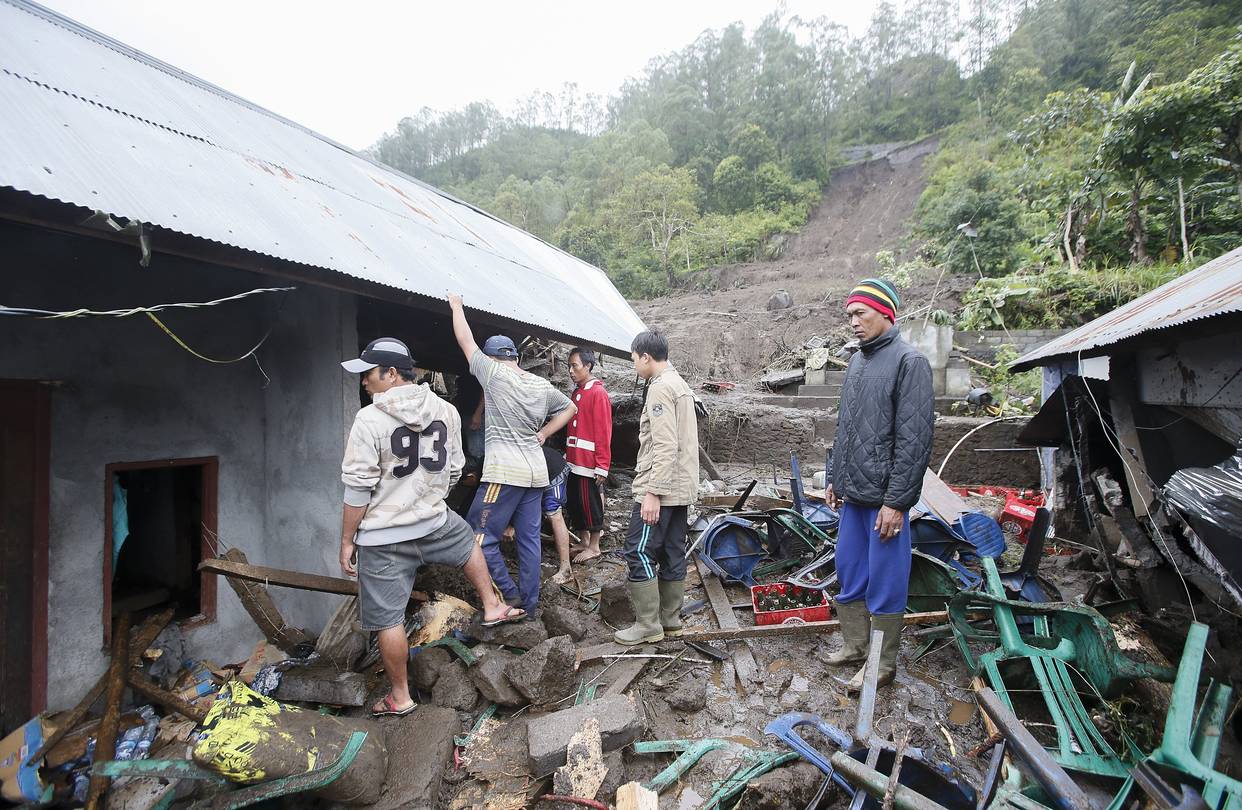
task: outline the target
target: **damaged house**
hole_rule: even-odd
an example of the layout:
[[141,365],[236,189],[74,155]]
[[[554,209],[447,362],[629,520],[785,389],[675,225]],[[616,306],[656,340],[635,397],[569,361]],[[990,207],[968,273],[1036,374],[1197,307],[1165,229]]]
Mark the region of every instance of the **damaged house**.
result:
[[1237,249],[1019,358],[1012,367],[1016,372],[1039,366],[1044,368],[1045,405],[1019,437],[1031,444],[1059,448],[1046,472],[1063,505],[1078,505],[1094,543],[1108,548],[1107,562],[1117,550],[1121,571],[1112,578],[1129,583],[1151,612],[1169,603],[1185,604],[1188,594],[1182,577],[1218,606],[1235,612],[1242,603],[1242,545],[1242,352],[1242,249]]
[[[351,151],[294,123],[30,2],[6,0],[0,4],[0,305],[0,425],[3,462],[0,549],[3,559],[0,731],[6,733],[43,709],[71,706],[107,665],[106,641],[113,615],[174,607],[191,654],[237,661],[249,652],[257,632],[232,591],[196,568],[200,560],[234,546],[260,564],[335,575],[341,510],[339,467],[345,433],[361,401],[357,380],[338,365],[377,335],[406,339],[425,370],[464,372],[443,298],[449,290],[463,295],[476,331],[583,343],[622,356],[643,324],[601,271],[504,222]],[[273,594],[288,621],[318,633],[334,601],[280,588]]]

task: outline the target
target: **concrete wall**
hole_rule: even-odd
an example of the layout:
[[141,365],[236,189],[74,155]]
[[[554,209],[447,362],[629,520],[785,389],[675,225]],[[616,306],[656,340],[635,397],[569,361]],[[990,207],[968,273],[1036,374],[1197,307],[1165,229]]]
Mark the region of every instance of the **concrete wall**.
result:
[[[145,317],[56,319],[0,318],[0,378],[53,380],[50,496],[49,709],[72,706],[107,665],[102,648],[105,464],[204,456],[219,458],[218,523],[220,541],[243,549],[252,561],[334,574],[340,515],[339,462],[345,425],[357,409],[356,382],[336,364],[356,347],[350,297],[310,287],[205,309],[168,311],[160,317],[188,344],[208,357],[227,358],[243,354],[272,326],[270,339],[257,354],[270,384],[252,360],[226,365],[209,364],[188,354]],[[0,223],[0,261],[5,269],[5,305],[61,310],[83,307],[101,309],[179,301],[203,301],[258,287],[285,286],[269,278],[156,254],[149,268],[139,268],[137,249]],[[191,652],[224,663],[242,659],[261,636],[225,581],[219,581],[217,620],[187,632]],[[331,599],[272,590],[288,621],[316,630],[333,607]]]

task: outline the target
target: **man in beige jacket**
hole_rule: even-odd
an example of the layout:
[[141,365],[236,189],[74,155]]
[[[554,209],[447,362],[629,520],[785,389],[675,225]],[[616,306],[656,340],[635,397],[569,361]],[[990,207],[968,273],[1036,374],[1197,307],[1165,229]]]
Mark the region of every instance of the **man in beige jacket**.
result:
[[403,716],[415,710],[407,679],[408,643],[404,627],[405,613],[420,565],[437,564],[461,568],[483,602],[482,624],[491,625],[522,618],[523,611],[503,604],[493,590],[484,557],[467,522],[446,507],[444,499],[464,468],[459,414],[424,384],[414,385],[414,362],[405,344],[393,338],[381,338],[371,342],[358,358],[341,363],[346,370],[360,375],[362,386],[373,401],[357,413],[347,441],[341,476],[345,488],[340,563],[344,574],[359,577],[359,605],[362,630],[375,631],[391,691],[372,708],[372,714]]
[[632,343],[632,357],[638,375],[647,380],[639,432],[640,444],[632,490],[635,501],[624,547],[628,571],[628,582],[636,623],[613,634],[615,642],[633,646],[682,635],[680,612],[684,595],[686,568],[687,507],[697,499],[699,474],[697,425],[693,392],[668,361],[668,341],[662,334],[650,331],[639,334]]

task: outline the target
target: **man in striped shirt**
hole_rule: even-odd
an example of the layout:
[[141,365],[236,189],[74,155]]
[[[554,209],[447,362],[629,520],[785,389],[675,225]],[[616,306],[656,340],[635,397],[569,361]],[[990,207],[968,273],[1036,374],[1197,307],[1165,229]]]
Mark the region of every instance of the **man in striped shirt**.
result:
[[[508,603],[518,603],[531,618],[537,609],[540,585],[542,495],[549,482],[546,462],[541,448],[545,440],[563,428],[578,411],[571,401],[544,379],[519,368],[517,350],[511,339],[501,335],[492,336],[480,350],[465,317],[460,296],[449,295],[455,337],[484,393],[485,458],[481,484],[467,518],[482,546],[493,581]],[[499,548],[500,538],[509,525],[514,527],[519,561],[519,576],[515,586]]]

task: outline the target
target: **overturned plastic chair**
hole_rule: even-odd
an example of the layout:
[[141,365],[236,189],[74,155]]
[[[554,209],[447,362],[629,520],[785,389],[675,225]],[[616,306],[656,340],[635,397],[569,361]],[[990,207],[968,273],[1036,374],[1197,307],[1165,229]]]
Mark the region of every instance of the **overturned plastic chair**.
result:
[[[1199,678],[1208,635],[1208,626],[1195,622],[1190,627],[1172,690],[1171,704],[1167,714],[1161,744],[1142,764],[1173,778],[1170,786],[1194,789],[1201,794],[1208,807],[1225,810],[1242,808],[1242,782],[1214,770],[1230,701],[1231,687],[1213,680],[1209,681],[1202,704],[1196,709]],[[1130,775],[1108,809],[1119,810],[1130,805],[1136,780]]]
[[[987,592],[965,592],[954,597],[949,604],[950,622],[959,648],[970,669],[984,674],[1005,705],[1014,710],[1001,666],[1026,660],[1038,685],[1047,712],[1055,727],[1057,742],[1048,748],[1057,762],[1067,769],[1121,779],[1128,777],[1130,768],[1102,736],[1075,688],[1074,673],[1102,700],[1116,697],[1128,683],[1146,676],[1170,682],[1174,674],[1170,668],[1137,661],[1122,653],[1107,619],[1094,609],[1061,603],[1035,604],[1007,600],[994,559],[982,559]],[[976,627],[969,620],[970,612],[991,609],[995,630]],[[977,657],[970,648],[970,642],[982,642],[999,646]],[[1017,617],[1031,617],[1033,634],[1021,634]],[[1135,760],[1143,756],[1127,738],[1127,755]]]
[[767,555],[765,547],[765,536],[744,516],[728,514],[715,518],[699,539],[697,545],[697,555],[704,565],[723,581],[737,581],[749,586],[755,585],[754,570]]

